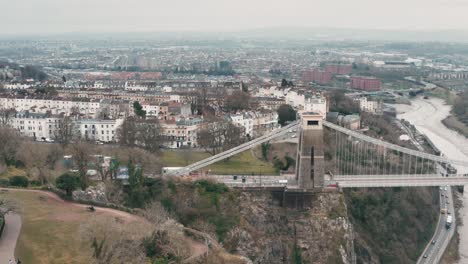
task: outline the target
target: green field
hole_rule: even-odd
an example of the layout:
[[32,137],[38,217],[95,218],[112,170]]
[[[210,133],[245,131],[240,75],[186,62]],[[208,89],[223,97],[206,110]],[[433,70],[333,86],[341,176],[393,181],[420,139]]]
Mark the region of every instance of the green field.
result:
[[[208,170],[213,174],[232,174],[251,175],[252,173],[256,175],[277,175],[278,172],[271,163],[259,159],[253,155],[251,151],[245,151],[226,160],[218,162],[208,167]],[[210,156],[210,154],[202,152],[167,151],[161,152],[163,166],[176,167],[186,166],[194,162],[201,160]]]

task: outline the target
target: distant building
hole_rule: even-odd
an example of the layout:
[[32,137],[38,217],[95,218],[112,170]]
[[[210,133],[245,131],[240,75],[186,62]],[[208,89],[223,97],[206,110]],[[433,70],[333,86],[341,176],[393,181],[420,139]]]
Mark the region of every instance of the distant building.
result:
[[303,72],[303,76],[302,77],[303,81],[308,82],[314,82],[320,84],[326,84],[332,81],[332,73],[324,71],[321,71],[317,69],[312,69],[314,70],[310,70]]
[[433,73],[429,74],[429,78],[432,79],[442,80],[459,79],[468,79],[468,72],[442,72],[440,73]]
[[351,74],[352,69],[352,65],[348,64],[330,64],[325,66],[325,72],[336,75],[347,75]]
[[197,147],[197,133],[199,126],[203,120],[199,118],[191,118],[187,119],[182,119],[178,121],[170,120],[165,120],[160,122],[162,135],[163,135],[165,139],[163,144],[167,147],[171,148],[190,147]]
[[381,80],[377,78],[371,77],[357,76],[353,76],[351,77],[350,88],[352,89],[367,90],[365,91],[380,90],[381,88]]
[[381,100],[370,100],[365,96],[364,96],[354,99],[354,100],[358,102],[361,111],[373,113],[381,113],[383,108],[383,105]]

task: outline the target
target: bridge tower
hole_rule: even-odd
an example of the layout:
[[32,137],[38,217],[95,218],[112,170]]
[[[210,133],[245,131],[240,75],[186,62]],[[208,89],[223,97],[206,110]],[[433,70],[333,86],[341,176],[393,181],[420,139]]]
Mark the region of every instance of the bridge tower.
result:
[[322,122],[324,117],[320,114],[309,112],[301,113],[300,133],[298,145],[296,164],[296,178],[299,188],[304,189],[320,188],[324,186],[324,162],[323,129]]

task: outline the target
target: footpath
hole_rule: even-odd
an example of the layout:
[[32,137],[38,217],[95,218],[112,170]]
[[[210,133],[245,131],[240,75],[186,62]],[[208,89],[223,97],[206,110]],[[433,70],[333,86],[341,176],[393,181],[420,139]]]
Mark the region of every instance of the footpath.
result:
[[8,213],[5,217],[5,226],[2,234],[0,238],[0,263],[9,263],[9,259],[14,259],[14,254],[16,245],[20,232],[21,228],[21,224],[22,224],[20,215],[15,213]]

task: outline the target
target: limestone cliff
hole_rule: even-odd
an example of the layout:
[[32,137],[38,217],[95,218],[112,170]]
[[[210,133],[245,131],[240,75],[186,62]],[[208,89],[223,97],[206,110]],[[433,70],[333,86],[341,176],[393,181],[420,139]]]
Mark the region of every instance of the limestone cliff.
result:
[[255,193],[242,192],[240,199],[240,224],[229,232],[223,246],[230,252],[239,254],[247,257],[254,263],[354,263],[353,230],[347,218],[346,207],[342,193],[315,193],[311,200],[306,203],[303,209],[288,208],[280,206],[281,201],[273,199],[271,194],[267,192]]

